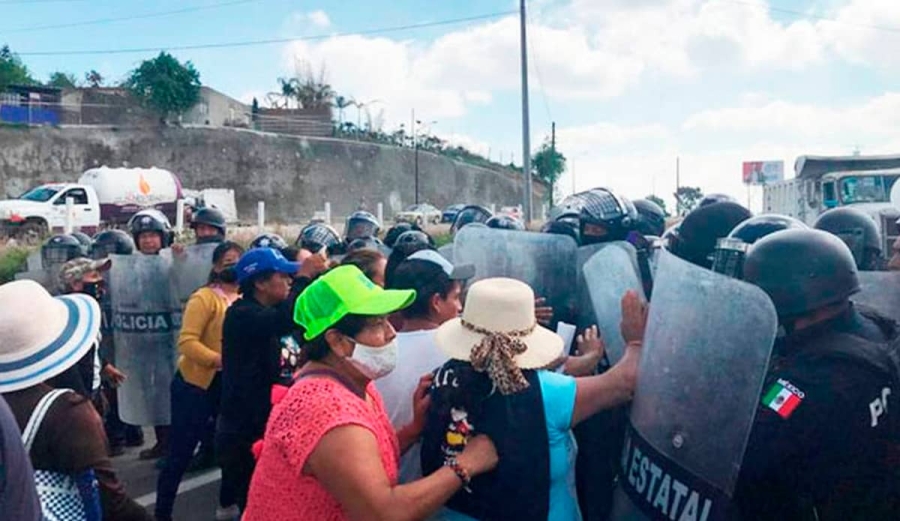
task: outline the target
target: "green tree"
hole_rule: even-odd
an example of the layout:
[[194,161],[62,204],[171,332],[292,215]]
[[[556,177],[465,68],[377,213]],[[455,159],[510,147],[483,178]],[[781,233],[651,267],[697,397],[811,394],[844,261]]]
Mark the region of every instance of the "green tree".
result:
[[8,45],[0,46],[0,90],[12,85],[31,85],[37,83],[33,78],[27,68],[18,56],[12,52]]
[[200,87],[200,75],[191,62],[180,63],[176,58],[162,51],[156,58],[142,62],[138,68],[132,71],[124,86],[147,107],[158,113],[163,121],[172,116],[179,115],[191,108],[199,101]]
[[698,187],[683,186],[678,188],[674,195],[677,203],[677,210],[679,215],[684,215],[690,212],[697,206],[704,196],[702,189]]
[[558,180],[566,168],[566,160],[565,156],[553,147],[549,141],[545,141],[541,147],[533,156],[531,161],[533,173],[536,177],[549,185],[550,189],[548,192],[550,206],[554,205],[554,191]]
[[104,82],[103,76],[97,71],[93,69],[85,74],[85,80],[91,88],[98,88],[102,86]]
[[655,195],[648,195],[645,199],[658,205],[664,212],[666,217],[668,217],[671,215],[667,209],[665,201],[661,198]]
[[77,87],[78,80],[73,74],[57,71],[50,75],[47,85],[53,87],[64,89],[71,89]]
[[343,123],[344,110],[349,107],[357,105],[353,99],[340,95],[335,96],[333,106],[338,109],[339,125]]

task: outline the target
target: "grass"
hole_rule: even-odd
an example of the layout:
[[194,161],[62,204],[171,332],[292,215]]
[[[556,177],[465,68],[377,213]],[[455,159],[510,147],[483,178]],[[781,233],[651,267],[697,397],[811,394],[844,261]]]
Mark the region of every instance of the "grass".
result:
[[33,249],[20,246],[7,246],[0,243],[0,284],[9,282],[15,280],[15,274],[26,270],[27,258]]

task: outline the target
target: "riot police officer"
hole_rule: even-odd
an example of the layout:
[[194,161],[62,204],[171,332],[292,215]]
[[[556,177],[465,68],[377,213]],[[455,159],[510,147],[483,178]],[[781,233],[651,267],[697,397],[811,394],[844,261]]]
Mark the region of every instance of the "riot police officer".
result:
[[387,230],[384,239],[384,243],[388,248],[393,248],[398,238],[405,232],[415,230],[422,231],[420,227],[413,223],[403,221],[398,223],[397,223]]
[[282,250],[288,247],[287,243],[280,235],[269,233],[264,233],[254,238],[250,245],[250,248],[270,248],[280,250]]
[[129,226],[130,232],[139,252],[146,255],[156,255],[164,248],[171,246],[174,236],[170,222],[162,213],[157,210],[150,209],[138,212],[130,219]]
[[87,253],[79,240],[72,236],[67,234],[60,234],[50,237],[41,249],[41,256],[42,264],[45,269],[53,269],[57,268],[66,262],[73,259],[87,256]]
[[677,228],[677,234],[668,234],[668,247],[672,253],[685,260],[694,264],[708,269],[712,267],[713,255],[719,239],[725,237],[738,225],[753,216],[749,210],[733,202],[720,202],[697,208],[689,213]]
[[107,258],[110,254],[129,255],[133,254],[135,247],[133,239],[126,233],[120,230],[114,229],[103,231],[95,235],[92,242],[91,251],[91,257],[98,260]]
[[194,230],[197,244],[214,243],[220,243],[225,240],[227,228],[226,221],[224,214],[221,210],[213,207],[203,207],[193,214],[190,226]]
[[728,202],[737,204],[737,200],[733,197],[729,195],[720,193],[712,193],[714,194],[709,194],[703,197],[698,204],[697,208],[701,208],[709,205],[724,202]]
[[896,355],[892,343],[897,339],[896,324],[861,314],[848,300],[860,287],[855,260],[847,246],[834,235],[815,230],[788,230],[769,235],[752,246],[745,259],[744,278],[764,290],[772,299],[785,335],[776,342],[776,353],[766,380],[735,493],[735,501],[744,519],[804,519],[835,520],[896,518],[900,492],[897,468],[900,445],[895,397],[899,391]]
[[873,218],[858,209],[850,207],[840,207],[826,211],[815,221],[814,228],[836,235],[848,245],[860,271],[878,271],[884,263],[882,243],[877,226]]
[[638,215],[634,205],[627,199],[605,188],[596,188],[583,195],[583,203],[580,213],[580,227],[579,231],[582,245],[587,245],[596,243],[625,240],[629,232],[633,230],[637,223]]
[[665,231],[666,219],[665,211],[657,204],[652,201],[645,199],[638,199],[633,202],[638,214],[638,220],[636,226],[636,230],[644,236],[661,237]]
[[329,225],[322,223],[313,223],[303,228],[300,233],[294,245],[311,253],[318,253],[325,249],[327,253],[331,255],[342,254],[342,241],[337,231]]
[[345,227],[345,240],[348,245],[357,239],[361,239],[369,237],[377,237],[381,229],[381,225],[375,216],[368,212],[364,211],[356,211],[347,219]]
[[522,222],[514,217],[507,215],[496,215],[487,220],[485,225],[490,228],[514,231],[525,231],[525,227]]
[[492,217],[491,211],[480,205],[469,205],[462,209],[457,215],[451,227],[450,234],[454,234],[467,225],[478,224],[483,224]]
[[713,256],[712,270],[739,279],[743,277],[743,266],[744,258],[750,246],[762,238],[776,232],[791,229],[810,229],[806,224],[792,217],[774,214],[764,214],[750,218],[737,226],[724,238],[718,240]]

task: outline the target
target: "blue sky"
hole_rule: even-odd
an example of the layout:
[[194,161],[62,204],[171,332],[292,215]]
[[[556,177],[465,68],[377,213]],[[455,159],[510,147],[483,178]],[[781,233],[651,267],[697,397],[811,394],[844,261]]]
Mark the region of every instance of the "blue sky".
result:
[[[537,145],[549,132],[551,119],[557,122],[559,148],[569,157],[578,190],[604,184],[638,198],[653,191],[664,196],[673,190],[675,157],[681,157],[682,182],[746,197],[739,180],[742,160],[782,159],[789,173],[796,155],[814,153],[849,153],[857,146],[864,153],[900,152],[898,72],[900,33],[900,1],[881,0],[531,0],[530,5],[532,141]],[[516,16],[508,15],[473,22],[366,36],[350,36],[249,47],[174,51],[177,57],[194,61],[205,84],[246,101],[275,89],[277,77],[291,74],[296,59],[327,68],[330,81],[339,92],[360,100],[381,100],[370,105],[370,115],[389,129],[408,120],[411,107],[440,136],[488,154],[521,160]],[[509,0],[455,0],[448,2],[405,0],[348,0],[340,2],[272,0],[161,0],[150,2],[99,0],[20,1],[0,0],[0,42],[8,42],[40,79],[57,69],[81,75],[94,68],[110,79],[120,80],[141,61],[155,53],[34,56],[30,52],[95,49],[148,48],[346,33],[516,10],[517,2]],[[64,28],[38,29],[34,27],[140,15],[203,6],[213,7],[188,13]],[[571,171],[561,180],[564,193],[572,189]],[[356,119],[356,109],[349,109],[347,119]]]

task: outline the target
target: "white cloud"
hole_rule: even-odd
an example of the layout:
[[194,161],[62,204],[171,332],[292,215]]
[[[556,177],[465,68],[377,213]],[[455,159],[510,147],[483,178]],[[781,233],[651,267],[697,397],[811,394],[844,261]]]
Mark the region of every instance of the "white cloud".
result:
[[310,12],[307,16],[310,22],[317,27],[323,28],[327,28],[331,26],[331,21],[328,15],[322,10],[315,10],[317,11]]
[[894,51],[898,43],[897,27],[900,27],[900,3],[895,0],[852,0],[847,4],[837,10],[834,22],[824,20],[817,23],[818,28],[827,42],[834,48],[841,57],[850,61],[863,64],[871,64],[888,67],[900,64],[900,55]]

